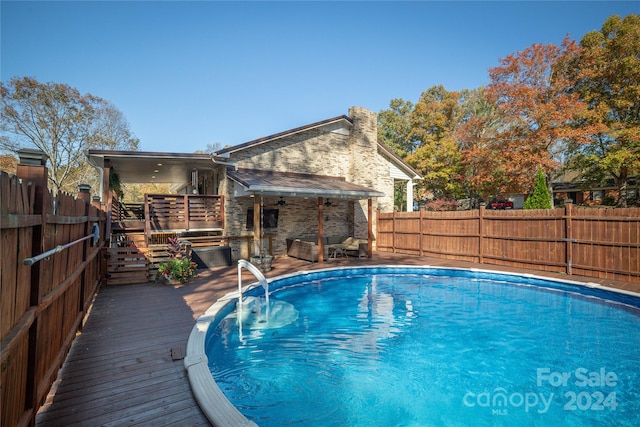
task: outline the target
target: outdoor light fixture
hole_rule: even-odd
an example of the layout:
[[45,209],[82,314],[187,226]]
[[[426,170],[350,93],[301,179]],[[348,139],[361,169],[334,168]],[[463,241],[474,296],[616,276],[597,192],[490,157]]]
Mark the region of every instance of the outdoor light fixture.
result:
[[276,203],[280,206],[284,206],[286,203],[286,201],[284,200],[282,196],[280,196],[280,200]]

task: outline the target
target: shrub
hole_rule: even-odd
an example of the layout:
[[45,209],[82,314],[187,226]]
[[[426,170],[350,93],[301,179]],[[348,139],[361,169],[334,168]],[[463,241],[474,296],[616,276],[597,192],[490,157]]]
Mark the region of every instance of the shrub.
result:
[[185,248],[184,244],[180,241],[178,237],[168,237],[167,252],[171,258],[178,258],[184,256]]
[[426,205],[427,210],[432,211],[454,211],[458,209],[459,204],[457,200],[446,198],[436,199],[429,202]]
[[541,169],[539,169],[537,175],[534,187],[533,192],[526,200],[523,206],[523,209],[550,209],[552,208],[550,195],[547,187],[545,175]]
[[196,263],[187,258],[174,258],[166,262],[160,262],[158,269],[158,274],[173,280],[177,280],[181,283],[185,283],[189,278],[194,277],[197,265]]
[[184,283],[190,278],[195,276],[197,264],[193,262],[189,258],[185,256],[185,245],[180,241],[178,237],[168,239],[167,249],[170,259],[168,262],[159,262],[157,277],[163,276],[171,280]]

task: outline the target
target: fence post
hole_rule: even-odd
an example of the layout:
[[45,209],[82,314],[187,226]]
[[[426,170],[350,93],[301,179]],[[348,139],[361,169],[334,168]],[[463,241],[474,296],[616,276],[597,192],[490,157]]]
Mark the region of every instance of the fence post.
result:
[[423,213],[424,209],[420,207],[419,208],[419,229],[420,231],[418,235],[419,241],[419,250],[420,256],[424,256],[423,243],[423,235],[422,230],[423,230],[422,226],[423,220]]
[[[48,157],[45,153],[39,150],[27,149],[18,150],[20,162],[17,166],[16,176],[25,181],[30,181],[34,187],[34,200],[31,208],[34,215],[41,215],[41,223],[32,227],[31,257],[43,253],[44,232],[46,225],[46,210],[48,199],[48,171],[46,164]],[[25,410],[30,413],[30,419],[35,421],[35,414],[38,408],[38,380],[36,371],[38,359],[38,325],[40,316],[38,314],[31,325],[28,334],[27,374],[25,392]],[[42,297],[40,290],[41,278],[41,263],[36,263],[31,268],[30,297],[29,303],[32,308],[41,305]]]
[[[77,198],[85,201],[83,214],[87,219],[84,225],[83,236],[89,235],[92,228],[89,218],[91,203],[91,197],[90,193],[91,187],[89,184],[79,184],[79,190]],[[80,290],[78,311],[84,318],[86,292],[87,284],[91,279],[87,279],[89,268],[85,267],[80,280]],[[91,246],[87,240],[84,240],[82,247],[82,263],[84,264],[87,259],[87,255],[90,250]],[[83,323],[82,320],[79,324],[79,330],[83,330]]]
[[88,184],[79,184],[78,186],[78,190],[77,199],[79,199],[83,200],[88,203],[90,202],[90,197],[91,199],[90,192],[91,186]]
[[479,206],[478,229],[478,242],[479,246],[478,251],[478,261],[481,265],[483,262],[483,245],[484,223],[484,217],[486,206]]
[[394,208],[392,215],[392,253],[396,253],[396,248],[395,244],[396,236],[396,211]]
[[572,203],[565,203],[565,230],[566,253],[566,271],[567,275],[572,275],[572,252],[574,239],[572,237]]
[[102,209],[100,196],[93,196],[92,199],[92,204],[96,209],[100,210]]

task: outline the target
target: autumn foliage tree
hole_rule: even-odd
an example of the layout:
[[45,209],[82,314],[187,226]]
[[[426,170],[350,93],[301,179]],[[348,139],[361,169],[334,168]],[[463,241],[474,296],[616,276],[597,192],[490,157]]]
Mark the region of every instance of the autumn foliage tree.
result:
[[16,168],[18,163],[18,159],[16,157],[9,154],[3,154],[5,155],[0,154],[0,170],[4,171],[11,174],[16,174]]
[[77,184],[88,180],[96,174],[86,161],[85,152],[89,148],[137,150],[139,141],[132,134],[124,117],[116,108],[101,98],[88,94],[82,94],[76,89],[65,84],[55,83],[41,83],[30,77],[12,78],[8,84],[0,83],[1,109],[2,113],[0,147],[5,152],[14,153],[21,148],[37,148],[49,156],[49,182],[54,193],[63,190],[71,192],[77,191]]
[[504,175],[507,181],[507,187],[511,192],[526,193],[532,184],[532,178],[538,169],[542,169],[550,182],[551,172],[557,169],[559,165],[558,157],[568,142],[584,139],[590,131],[574,126],[586,114],[587,106],[571,88],[573,83],[562,73],[556,71],[557,65],[565,58],[573,57],[578,54],[579,47],[566,37],[561,46],[534,44],[522,51],[500,60],[501,65],[489,70],[491,81],[487,89],[488,97],[495,102],[503,118],[503,123],[496,136],[502,149]]
[[381,111],[378,115],[378,141],[384,144],[390,148],[399,156],[403,158],[414,151],[415,146],[411,133],[411,114],[413,113],[414,107],[411,102],[400,99],[393,99],[390,103],[390,109]]
[[486,88],[449,93],[441,86],[434,86],[423,93],[415,105],[398,99],[391,103],[392,108],[379,114],[379,139],[391,146],[426,178],[422,189],[437,197],[465,195],[484,198],[529,193],[533,186],[533,179],[539,170],[544,171],[550,203],[552,195],[551,180],[568,168],[580,171],[585,183],[601,183],[612,176],[619,187],[618,206],[625,206],[627,178],[640,173],[640,15],[630,15],[623,19],[615,15],[607,19],[601,30],[587,33],[578,44],[566,37],[560,46],[552,44],[533,44],[525,49],[499,60],[500,65],[489,70],[490,82]]
[[578,55],[565,61],[563,70],[568,78],[573,81],[575,93],[589,106],[588,113],[578,125],[581,129],[589,128],[588,138],[575,139],[568,148],[569,168],[582,172],[582,178],[587,182],[602,182],[605,178],[613,177],[618,188],[617,206],[625,208],[627,201],[627,178],[640,172],[640,15],[629,15],[623,19],[618,16],[613,16],[607,19],[600,30],[587,33],[582,39],[580,44],[582,48]]
[[503,119],[495,103],[488,99],[484,87],[468,92],[463,103],[463,120],[456,130],[454,136],[460,148],[464,177],[464,185],[472,198],[486,198],[506,194],[508,180],[505,174],[508,168],[502,155],[502,149],[498,135]]
[[449,92],[442,86],[434,86],[422,94],[411,115],[411,137],[416,143],[416,149],[405,158],[425,178],[421,184],[426,191],[437,197],[459,197],[462,193],[461,156],[460,149],[454,138],[454,132],[462,119],[462,110],[459,104],[462,95],[457,92]]

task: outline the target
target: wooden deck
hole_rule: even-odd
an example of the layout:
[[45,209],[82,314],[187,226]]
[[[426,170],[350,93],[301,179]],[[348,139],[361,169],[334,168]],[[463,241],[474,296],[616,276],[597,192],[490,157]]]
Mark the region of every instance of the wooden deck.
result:
[[[180,357],[186,346],[188,336],[197,318],[214,302],[226,293],[237,289],[237,268],[233,266],[206,270],[185,286],[174,287],[153,283],[103,287],[98,294],[81,333],[76,339],[58,376],[36,419],[36,426],[95,426],[174,425],[205,426],[209,424],[195,401]],[[374,259],[342,258],[320,265],[285,257],[274,260],[274,268],[267,276],[274,276],[291,272],[339,265],[400,264],[485,268],[493,270],[516,271],[493,266],[387,253],[374,253]],[[599,283],[640,293],[640,285],[623,282],[600,282]],[[577,280],[581,277],[526,271],[538,275]],[[246,273],[242,283],[253,283],[253,277]],[[584,282],[598,282],[585,277]]]

